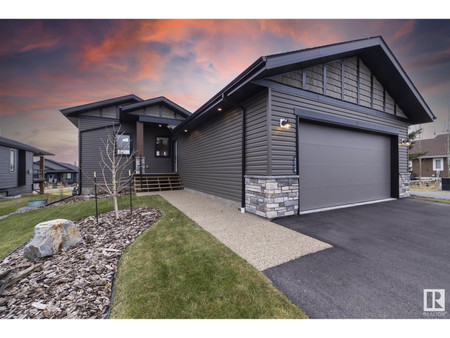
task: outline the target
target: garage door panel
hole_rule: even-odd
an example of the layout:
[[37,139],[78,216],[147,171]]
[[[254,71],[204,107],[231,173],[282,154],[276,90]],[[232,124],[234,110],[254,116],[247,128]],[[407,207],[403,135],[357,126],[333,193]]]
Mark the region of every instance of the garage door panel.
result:
[[299,157],[300,191],[300,211],[381,199],[390,197],[390,138],[387,136],[331,126],[300,122],[299,129]]

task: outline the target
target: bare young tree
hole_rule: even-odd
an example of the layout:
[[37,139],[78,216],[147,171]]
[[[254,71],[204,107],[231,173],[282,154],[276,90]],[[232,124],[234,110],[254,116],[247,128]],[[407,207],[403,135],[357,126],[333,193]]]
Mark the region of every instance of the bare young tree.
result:
[[95,184],[102,191],[112,196],[114,205],[115,217],[118,220],[118,205],[117,198],[120,193],[129,186],[129,183],[132,177],[135,172],[132,164],[135,152],[131,152],[131,140],[129,135],[127,135],[120,131],[120,125],[117,129],[113,125],[113,129],[108,132],[106,139],[102,139],[103,149],[100,147],[100,162],[101,174],[97,183],[87,175],[85,174],[93,184]]

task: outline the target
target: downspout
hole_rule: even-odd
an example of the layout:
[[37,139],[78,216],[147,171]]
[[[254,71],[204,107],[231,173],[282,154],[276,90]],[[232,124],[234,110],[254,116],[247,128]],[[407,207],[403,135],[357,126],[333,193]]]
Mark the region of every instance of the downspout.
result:
[[244,106],[232,102],[227,99],[224,93],[222,95],[222,101],[230,105],[237,107],[241,109],[241,122],[242,120],[241,129],[241,212],[245,214],[245,174],[246,170],[245,159],[246,154],[245,149],[245,135],[246,131],[245,126],[245,116],[246,110]]

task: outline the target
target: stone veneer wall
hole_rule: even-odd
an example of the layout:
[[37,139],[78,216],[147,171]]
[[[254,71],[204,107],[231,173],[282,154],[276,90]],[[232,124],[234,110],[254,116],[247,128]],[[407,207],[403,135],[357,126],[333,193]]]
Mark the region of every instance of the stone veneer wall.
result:
[[299,198],[299,175],[285,176],[255,176],[245,175],[245,199],[246,211],[264,217],[272,219],[273,218],[293,215],[298,214]]
[[399,177],[399,197],[402,198],[410,197],[410,174],[408,173],[406,174],[400,174]]

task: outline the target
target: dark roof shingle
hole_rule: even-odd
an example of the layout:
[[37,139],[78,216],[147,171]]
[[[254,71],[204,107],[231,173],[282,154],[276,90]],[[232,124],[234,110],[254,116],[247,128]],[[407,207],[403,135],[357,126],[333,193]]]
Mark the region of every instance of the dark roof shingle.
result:
[[447,145],[447,134],[439,135],[432,139],[417,140],[410,151],[410,154],[422,153],[426,152],[425,156],[439,156],[448,154]]

